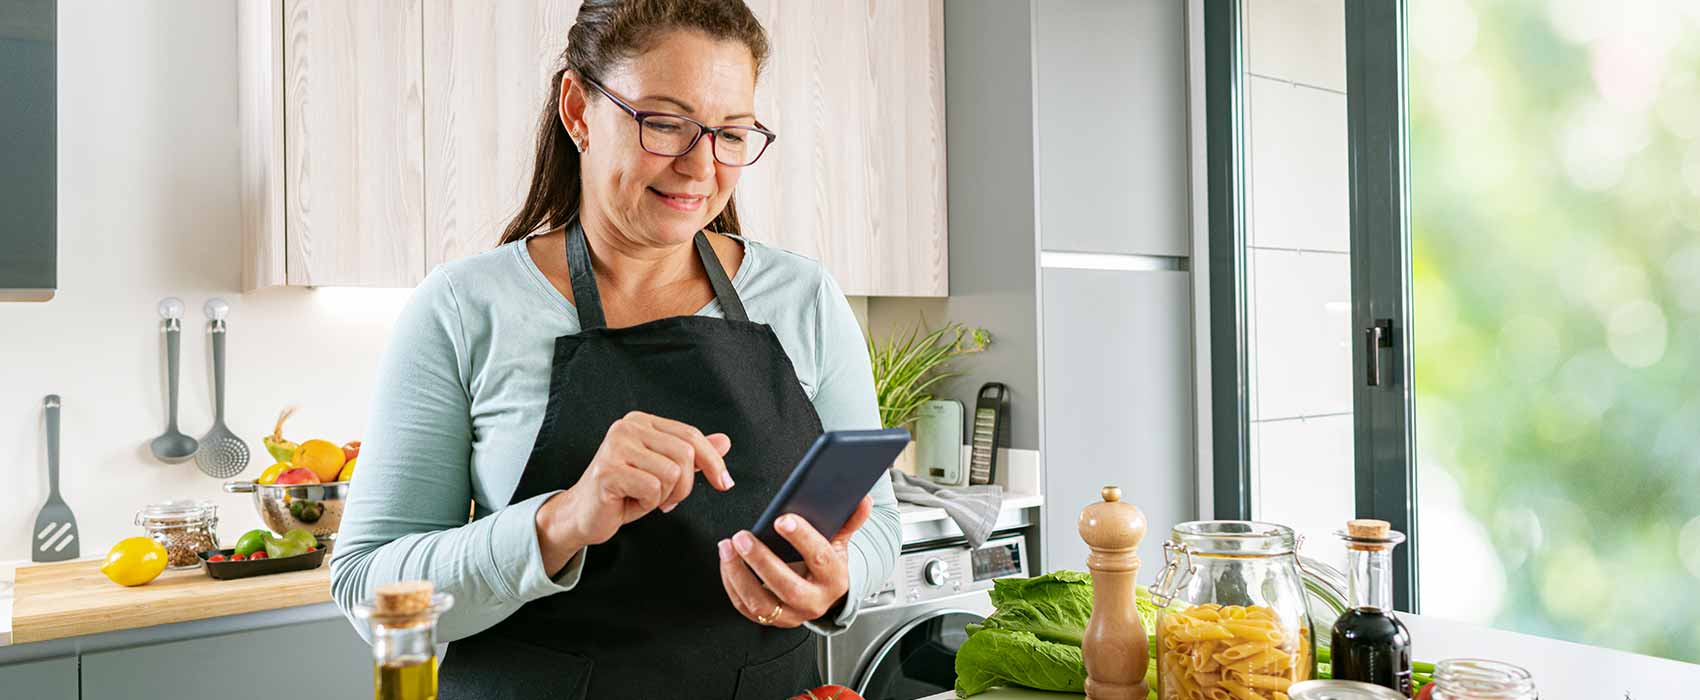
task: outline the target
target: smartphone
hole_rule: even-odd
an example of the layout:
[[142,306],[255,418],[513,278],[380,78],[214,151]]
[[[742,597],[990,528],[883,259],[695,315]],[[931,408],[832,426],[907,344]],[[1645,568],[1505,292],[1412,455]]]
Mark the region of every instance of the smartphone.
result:
[[797,562],[803,558],[774,527],[778,517],[788,513],[799,515],[825,537],[830,538],[844,526],[862,499],[881,478],[886,478],[886,471],[910,441],[910,433],[900,428],[879,430],[830,431],[819,436],[792,472],[750,531],[785,562]]

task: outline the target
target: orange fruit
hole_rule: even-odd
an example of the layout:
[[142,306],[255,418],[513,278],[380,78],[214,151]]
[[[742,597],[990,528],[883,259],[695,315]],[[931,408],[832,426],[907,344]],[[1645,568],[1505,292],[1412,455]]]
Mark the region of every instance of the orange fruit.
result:
[[292,456],[291,464],[297,468],[305,468],[314,472],[322,482],[334,481],[345,462],[345,456],[341,447],[328,441],[315,439],[301,443]]

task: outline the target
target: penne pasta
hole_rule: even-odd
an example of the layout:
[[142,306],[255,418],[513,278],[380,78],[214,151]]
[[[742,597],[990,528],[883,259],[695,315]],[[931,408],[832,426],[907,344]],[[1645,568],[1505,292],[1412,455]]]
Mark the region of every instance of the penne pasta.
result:
[[1252,657],[1273,646],[1267,642],[1259,641],[1253,641],[1233,645],[1215,655],[1216,659],[1224,664],[1233,664]]
[[1227,690],[1233,697],[1239,700],[1267,700],[1263,696],[1240,684],[1230,680],[1224,680],[1221,685],[1222,688]]
[[1285,635],[1270,622],[1227,621],[1221,624],[1229,630],[1235,638],[1243,638],[1268,642],[1273,645],[1279,645],[1284,641]]
[[1291,679],[1286,677],[1260,674],[1237,674],[1233,679],[1250,688],[1285,691],[1293,682]]
[[1158,660],[1159,697],[1165,700],[1286,700],[1285,690],[1294,682],[1309,679],[1312,649],[1309,631],[1305,625],[1283,625],[1282,617],[1268,606],[1226,606],[1207,604],[1164,610],[1157,625],[1158,647],[1152,651]]
[[1204,623],[1177,628],[1171,632],[1172,637],[1181,642],[1199,642],[1209,640],[1222,640],[1234,638],[1234,634],[1220,623]]
[[1225,665],[1225,671],[1233,673],[1275,672],[1289,670],[1292,666],[1292,656],[1278,649],[1268,648],[1238,662]]
[[1193,646],[1190,653],[1193,668],[1201,672],[1208,672],[1216,670],[1219,665],[1212,657],[1218,643],[1214,641],[1204,641]]

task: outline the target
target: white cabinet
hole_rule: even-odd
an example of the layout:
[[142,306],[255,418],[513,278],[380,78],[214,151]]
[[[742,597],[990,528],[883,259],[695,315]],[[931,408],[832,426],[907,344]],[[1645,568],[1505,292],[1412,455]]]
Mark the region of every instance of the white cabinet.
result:
[[1150,573],[1162,561],[1161,546],[1171,526],[1195,518],[1194,451],[1190,277],[1189,272],[1049,269],[1043,271],[1044,474],[1046,567],[1084,569],[1088,550],[1074,526],[1083,507],[1099,500],[1102,486],[1120,485],[1125,499],[1141,508],[1150,527],[1137,552]]
[[[577,0],[376,0],[351,4],[323,0],[262,0],[240,4],[245,288],[296,285],[411,286],[436,264],[491,248],[521,203],[530,178],[538,116],[579,4]],[[948,292],[942,0],[791,2],[749,0],[769,32],[773,52],[757,92],[757,113],[781,135],[764,159],[744,173],[736,197],[745,235],[821,260],[849,295],[942,296]]]

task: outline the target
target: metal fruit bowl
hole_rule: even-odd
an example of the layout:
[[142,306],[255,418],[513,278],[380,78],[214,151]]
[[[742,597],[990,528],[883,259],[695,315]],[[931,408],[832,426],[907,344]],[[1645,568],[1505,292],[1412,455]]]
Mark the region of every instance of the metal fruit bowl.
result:
[[224,483],[223,490],[228,493],[251,493],[255,508],[268,528],[277,533],[285,533],[292,529],[304,529],[322,540],[333,541],[340,526],[350,482],[344,481],[315,484],[259,484],[252,481],[232,481]]

